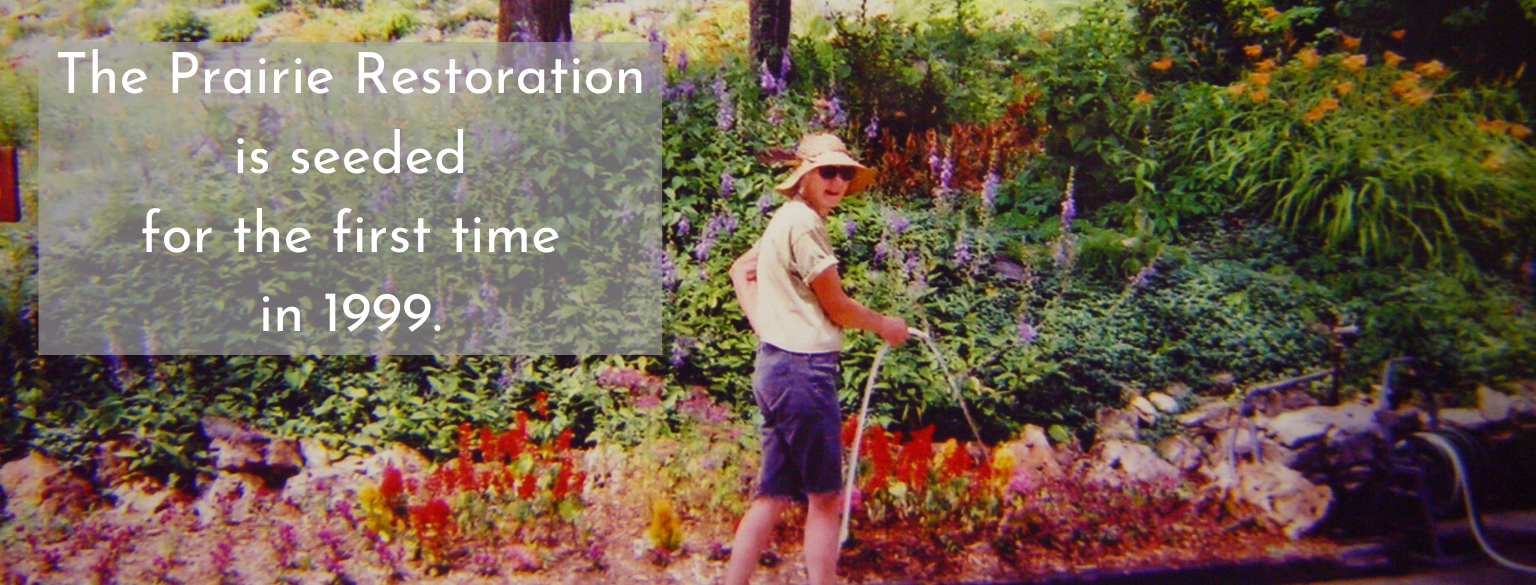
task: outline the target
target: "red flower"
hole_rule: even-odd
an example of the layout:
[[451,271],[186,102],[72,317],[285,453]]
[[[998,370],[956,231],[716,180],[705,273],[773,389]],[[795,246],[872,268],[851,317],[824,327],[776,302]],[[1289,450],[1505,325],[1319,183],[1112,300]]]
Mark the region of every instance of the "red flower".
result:
[[456,528],[449,505],[442,498],[434,498],[420,506],[413,506],[408,509],[412,525],[419,533],[428,532],[443,534],[454,532]]
[[572,472],[567,462],[561,462],[558,469],[555,481],[552,488],[552,494],[555,500],[562,499],[568,492],[572,476]]
[[869,455],[872,462],[872,471],[866,491],[871,493],[886,486],[887,480],[893,466],[887,435],[883,428],[879,426],[871,426],[867,431],[869,435]]
[[469,455],[470,445],[473,433],[472,427],[467,423],[462,423],[458,429],[458,436],[457,441],[460,459],[468,459]]
[[379,488],[380,495],[387,500],[391,500],[401,495],[403,491],[403,479],[400,470],[390,464],[383,470],[381,484]]
[[972,463],[971,459],[966,451],[966,445],[958,442],[948,455],[943,464],[944,473],[946,479],[950,479],[962,476],[971,469]]
[[537,486],[537,474],[532,472],[523,476],[518,488],[518,497],[525,500],[533,498],[536,492]]
[[535,407],[541,418],[548,418],[548,396],[547,392],[540,391],[534,396]]
[[556,453],[563,453],[570,450],[571,444],[573,437],[573,432],[568,426],[559,434],[554,444],[554,449]]

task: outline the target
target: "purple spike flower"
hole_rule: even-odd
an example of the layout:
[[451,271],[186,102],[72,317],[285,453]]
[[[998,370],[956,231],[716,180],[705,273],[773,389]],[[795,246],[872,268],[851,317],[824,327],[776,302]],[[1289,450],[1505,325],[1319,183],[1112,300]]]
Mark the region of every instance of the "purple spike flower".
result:
[[892,234],[901,234],[909,227],[910,223],[908,219],[901,215],[897,214],[892,214],[887,219],[886,227]]
[[757,206],[760,213],[766,215],[771,210],[773,203],[773,198],[767,191],[757,200]]
[[761,89],[770,96],[778,94],[779,89],[779,81],[774,74],[766,61],[761,64],[759,81]]
[[1154,258],[1135,275],[1130,279],[1130,288],[1136,288],[1144,286],[1148,283],[1149,279],[1159,274],[1156,267],[1157,262],[1157,258]]
[[906,257],[903,266],[904,273],[909,276],[918,268],[919,260],[919,256],[916,250],[912,250],[905,253]]
[[941,163],[940,170],[940,188],[946,191],[951,189],[953,174],[953,160],[952,155],[947,152]]
[[995,170],[989,170],[984,180],[982,192],[982,197],[985,208],[990,211],[994,208],[999,182],[999,177]]
[[835,128],[844,127],[847,123],[847,114],[841,105],[840,98],[833,96],[829,102],[829,111],[830,125]]
[[720,177],[720,194],[722,199],[730,198],[734,191],[734,178],[730,171],[724,171]]
[[734,109],[725,79],[717,76],[712,86],[714,96],[718,104],[717,117],[717,129],[722,132],[728,131],[734,126]]
[[881,239],[876,245],[874,249],[874,261],[879,262],[885,258],[889,251],[889,245],[885,239]]
[[779,67],[778,75],[781,85],[780,90],[784,89],[782,84],[786,82],[792,67],[791,57],[788,48],[787,48],[782,52]]
[[678,73],[684,73],[687,71],[689,64],[689,58],[686,50],[680,50],[677,55],[676,65]]
[[870,122],[866,127],[864,132],[866,139],[873,140],[878,136],[879,128],[879,116],[876,112],[871,118]]
[[854,218],[850,217],[845,219],[842,228],[845,237],[851,237],[856,233],[858,226],[857,222]]
[[1061,219],[1062,225],[1061,229],[1063,233],[1069,232],[1071,227],[1072,222],[1075,217],[1076,211],[1074,196],[1075,182],[1075,166],[1069,172],[1069,178],[1064,193],[1062,204]]
[[686,217],[680,217],[675,226],[676,232],[678,236],[687,236],[690,231],[690,223]]
[[927,156],[927,162],[930,168],[930,174],[935,176],[939,174],[941,160],[938,153],[938,147],[936,141],[930,141],[928,145]]
[[965,234],[961,234],[955,245],[952,257],[957,266],[963,269],[968,273],[973,270],[973,256],[971,247],[968,238]]
[[1017,338],[1019,342],[1025,345],[1030,345],[1038,338],[1038,333],[1027,317],[1021,315],[1017,329]]

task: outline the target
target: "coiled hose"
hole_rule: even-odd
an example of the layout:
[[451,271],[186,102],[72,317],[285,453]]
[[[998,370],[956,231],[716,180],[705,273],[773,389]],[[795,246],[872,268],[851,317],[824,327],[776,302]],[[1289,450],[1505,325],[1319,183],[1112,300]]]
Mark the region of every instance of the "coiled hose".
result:
[[1463,498],[1469,521],[1473,534],[1483,551],[1497,563],[1509,569],[1523,573],[1536,574],[1536,567],[1519,564],[1495,552],[1487,541],[1482,531],[1481,522],[1477,512],[1464,462],[1460,453],[1445,436],[1436,433],[1423,432],[1412,435],[1414,438],[1443,452],[1452,463],[1455,480],[1453,494],[1459,494]]

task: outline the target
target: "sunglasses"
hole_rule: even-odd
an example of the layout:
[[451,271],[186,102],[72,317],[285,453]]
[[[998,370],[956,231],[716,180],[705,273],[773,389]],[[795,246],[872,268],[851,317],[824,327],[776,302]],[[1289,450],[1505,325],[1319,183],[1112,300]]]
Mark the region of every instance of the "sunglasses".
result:
[[829,180],[840,177],[844,182],[851,182],[856,175],[857,168],[849,166],[823,166],[816,169],[822,179]]

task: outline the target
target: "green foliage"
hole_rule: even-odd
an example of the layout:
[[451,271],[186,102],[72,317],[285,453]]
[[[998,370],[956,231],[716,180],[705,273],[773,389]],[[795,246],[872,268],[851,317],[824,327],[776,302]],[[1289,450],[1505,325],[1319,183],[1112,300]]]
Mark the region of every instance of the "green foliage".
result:
[[208,22],[187,7],[177,5],[167,8],[153,24],[153,31],[151,39],[158,42],[195,42],[209,39],[210,35]]
[[37,124],[38,97],[36,71],[20,67],[12,60],[6,59],[0,62],[0,145],[9,146],[17,146],[33,142]]
[[209,25],[209,40],[217,42],[242,42],[247,40],[258,28],[257,18],[261,17],[262,11],[272,7],[249,3],[230,6],[213,13]]

